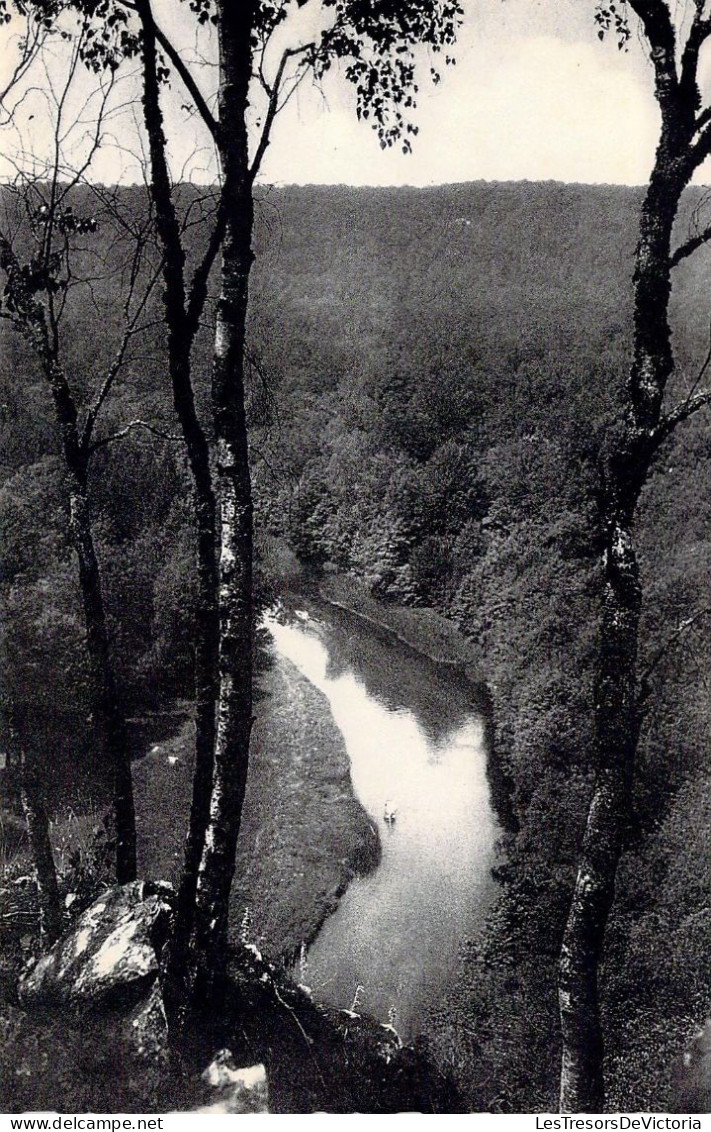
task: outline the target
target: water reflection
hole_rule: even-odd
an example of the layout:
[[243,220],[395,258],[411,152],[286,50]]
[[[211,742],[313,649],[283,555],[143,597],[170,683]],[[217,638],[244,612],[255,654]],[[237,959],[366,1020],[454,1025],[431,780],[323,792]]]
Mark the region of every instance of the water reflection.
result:
[[[309,951],[307,980],[317,994],[340,1006],[351,1006],[358,985],[363,1009],[384,1019],[395,1009],[399,1032],[410,1037],[453,973],[459,946],[482,923],[491,890],[489,870],[497,830],[490,804],[480,718],[472,710],[471,697],[455,676],[396,643],[380,638],[354,619],[328,615],[328,621],[282,618],[268,621],[275,647],[327,696],[336,723],[343,734],[350,758],[354,791],[378,827],[383,847],[382,863],[373,875],[355,880]],[[392,825],[383,820],[386,801],[396,812]]]
[[[355,671],[369,694],[385,707],[397,711],[403,704],[413,706],[421,727],[436,742],[454,727],[466,721],[478,709],[473,688],[456,666],[442,665],[428,659],[387,633],[344,611],[330,609],[323,618],[316,616],[307,623],[314,632],[326,633],[329,654],[327,676],[336,677],[342,672]],[[443,712],[443,698],[447,703]]]

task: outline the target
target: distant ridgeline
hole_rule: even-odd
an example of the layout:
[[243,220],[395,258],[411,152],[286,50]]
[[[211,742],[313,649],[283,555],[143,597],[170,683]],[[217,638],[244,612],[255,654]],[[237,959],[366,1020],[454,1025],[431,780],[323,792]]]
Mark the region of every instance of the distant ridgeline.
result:
[[[351,573],[384,601],[435,607],[478,644],[494,702],[496,752],[510,778],[518,832],[507,838],[503,892],[485,944],[463,957],[460,984],[432,1024],[432,1046],[444,1064],[457,1066],[473,1107],[521,1111],[554,1108],[558,1068],[555,967],[590,785],[591,670],[596,634],[595,454],[630,362],[632,265],[641,190],[622,187],[479,183],[427,189],[265,188],[260,192],[250,327],[252,441],[259,551],[258,585],[265,598],[278,584],[279,548],[286,542],[309,566]],[[612,1108],[659,1112],[668,1100],[669,1072],[687,1035],[708,1008],[711,962],[708,878],[698,879],[711,821],[711,772],[708,763],[710,644],[704,629],[672,646],[651,675],[636,784],[636,827],[630,831],[608,938],[603,990]],[[90,752],[91,738],[82,727],[81,618],[66,531],[51,409],[31,354],[2,325],[2,481],[0,508],[7,686],[28,744],[61,735],[65,761]],[[181,446],[137,430],[94,457],[93,501],[109,605],[114,621],[126,694],[136,715],[190,693],[192,549]],[[643,498],[639,524],[646,597],[641,668],[651,665],[674,627],[709,600],[711,503],[705,419],[702,415],[678,431]],[[120,331],[122,278],[110,272],[68,305],[66,335],[76,387],[89,384],[99,362],[111,357]],[[162,329],[154,326],[135,348],[106,408],[106,435],[140,417],[175,431],[164,363]],[[708,350],[711,253],[704,251],[678,267],[673,298],[675,348],[680,364],[670,392],[680,396],[692,384]],[[704,189],[688,193],[678,234],[706,225]],[[206,331],[196,346],[201,398],[209,396],[210,336]],[[88,252],[112,263],[112,226],[102,223]],[[189,222],[208,209],[197,188],[178,190]],[[144,190],[127,189],[125,199],[140,215]],[[74,208],[94,206],[88,190]]]
[[[596,641],[596,452],[627,372],[631,345],[631,278],[641,189],[546,184],[474,184],[422,190],[286,189],[265,194],[252,332],[271,395],[255,390],[255,483],[265,526],[287,538],[304,561],[354,574],[384,601],[431,605],[448,615],[478,644],[494,701],[496,752],[512,782],[518,833],[509,837],[501,877],[507,882],[486,943],[463,961],[462,978],[432,1030],[443,1063],[457,1065],[474,1108],[525,1111],[556,1108],[559,1060],[555,969],[589,794],[593,664]],[[708,884],[695,879],[707,860],[710,637],[704,630],[676,640],[650,677],[635,786],[636,820],[619,875],[616,909],[608,932],[603,993],[611,1108],[658,1110],[669,1104],[680,1047],[708,1008],[711,979]],[[698,419],[678,434],[643,496],[638,530],[646,593],[640,670],[651,667],[679,621],[707,604],[711,559],[707,420]],[[709,347],[708,305],[711,253],[704,251],[677,269],[672,304],[677,371],[669,393],[680,399],[693,383]],[[706,189],[688,193],[678,224],[679,239],[705,226]]]

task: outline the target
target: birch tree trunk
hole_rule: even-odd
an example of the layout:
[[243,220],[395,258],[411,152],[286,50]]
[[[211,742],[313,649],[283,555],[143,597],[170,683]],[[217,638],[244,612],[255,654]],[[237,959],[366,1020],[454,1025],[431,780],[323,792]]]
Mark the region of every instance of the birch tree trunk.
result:
[[559,969],[559,999],[562,1045],[560,1112],[604,1112],[603,1035],[600,1021],[598,975],[608,918],[614,897],[616,874],[631,813],[632,784],[639,729],[637,655],[642,595],[633,530],[635,510],[655,453],[665,387],[673,368],[668,310],[671,287],[670,241],[679,201],[693,169],[686,155],[690,138],[685,120],[675,108],[663,115],[662,137],[641,214],[634,278],[634,356],[627,388],[624,419],[610,430],[600,457],[603,607],[596,678],[594,763],[596,774],[571,905],[562,944]]
[[614,895],[615,879],[629,813],[632,771],[638,731],[636,705],[636,660],[641,595],[635,550],[630,530],[618,520],[611,521],[605,553],[604,605],[596,695],[595,733],[596,737],[597,777],[587,819],[576,882],[561,951],[559,975],[559,998],[563,1049],[562,1054],[560,1112],[600,1112],[604,1110],[603,1045],[598,996],[598,972],[606,925]]
[[251,65],[251,34],[254,10],[254,0],[236,6],[223,0],[217,4],[220,63],[219,114],[221,133],[220,151],[227,217],[221,269],[221,291],[218,299],[212,393],[220,525],[219,587],[219,691],[213,777],[209,820],[198,880],[194,935],[194,958],[200,998],[211,993],[220,976],[226,950],[229,898],[246,784],[252,717],[253,596],[252,591],[252,497],[248,454],[244,380],[244,353],[249,274],[253,257],[252,246],[253,207],[246,123]]
[[49,834],[49,822],[34,770],[25,764],[21,773],[21,798],[36,879],[40,911],[40,935],[44,946],[50,946],[61,933],[62,915],[55,864]]
[[151,157],[151,193],[156,209],[156,222],[164,257],[164,304],[168,333],[168,362],[175,410],[182,429],[192,479],[196,541],[198,604],[196,611],[195,666],[196,740],[191,810],[167,973],[167,987],[170,1004],[180,1010],[185,1005],[188,956],[193,923],[199,869],[209,817],[213,772],[216,704],[218,689],[218,622],[219,582],[217,566],[217,519],[208,442],[196,411],[191,368],[191,351],[207,286],[208,264],[196,314],[189,318],[185,283],[185,255],[170,183],[162,112],[160,107],[155,27],[149,2],[138,4],[143,33],[144,116]]

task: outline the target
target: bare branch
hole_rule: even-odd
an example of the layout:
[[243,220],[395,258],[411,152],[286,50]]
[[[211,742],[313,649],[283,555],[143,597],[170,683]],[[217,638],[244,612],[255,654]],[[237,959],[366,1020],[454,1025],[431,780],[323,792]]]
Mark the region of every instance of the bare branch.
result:
[[178,51],[168,37],[156,23],[154,18],[153,23],[156,39],[165,52],[191,97],[200,116],[216,144],[220,144],[220,123],[210,109],[191,72]]
[[696,118],[695,127],[696,131],[700,130],[711,121],[711,106],[704,109]]
[[169,433],[155,425],[140,419],[136,419],[117,432],[93,442],[88,448],[89,455],[114,442],[124,438],[136,429],[142,429],[162,439],[174,442],[183,441],[182,435]]
[[698,411],[711,403],[711,389],[705,389],[689,397],[683,402],[675,407],[662,419],[653,436],[653,441],[655,448],[672,434],[677,425],[686,420]]
[[684,634],[701,619],[711,614],[711,606],[705,606],[690,617],[683,619],[666,638],[653,657],[641,675],[641,680],[646,683],[664,658],[672,645]]
[[[56,117],[53,134],[54,152],[48,209],[48,218],[44,234],[43,258],[46,268],[51,255],[61,168],[62,124],[64,109],[80,59],[82,37],[80,36],[73,45],[71,60],[61,94],[56,101]],[[47,79],[48,89],[54,93],[53,83],[45,62],[45,72]]]
[[693,169],[697,169],[711,153],[711,124],[707,124],[701,133],[695,145],[690,149],[690,153]]
[[[291,60],[300,56],[304,57],[315,48],[313,44],[307,44],[300,47],[287,49],[283,53],[273,83],[269,84],[262,79],[264,87],[269,93],[269,101],[266,116],[255,155],[250,170],[250,178],[253,183],[259,172],[264,156],[269,145],[274,121],[280,109],[280,99],[286,67]],[[303,73],[295,85],[294,90],[303,77]]]
[[678,265],[682,260],[690,256],[699,248],[708,242],[711,237],[711,224],[701,232],[695,236],[690,238],[673,252],[669,260],[669,266],[671,270]]
[[27,29],[25,34],[17,37],[20,47],[20,56],[4,87],[0,91],[0,107],[7,115],[7,120],[2,124],[7,125],[12,119],[13,111],[8,109],[5,104],[7,98],[11,91],[18,85],[33,63],[39,50],[47,38],[48,33],[46,29],[31,19],[31,15],[28,11],[25,16]]
[[187,301],[186,320],[191,343],[197,333],[204,308],[207,295],[207,287],[211,270],[224,238],[227,219],[227,210],[224,189],[218,207],[217,214],[205,252],[201,261],[194,273]]
[[[154,273],[139,302],[133,315],[126,323],[122,339],[112,364],[96,395],[94,400],[87,413],[81,436],[81,442],[84,447],[89,447],[93,430],[99,415],[115,380],[121,370],[130,341],[136,334],[145,328],[138,326],[138,321],[144,309],[162,271],[163,267],[162,262]],[[126,302],[126,310],[130,303],[133,283]]]

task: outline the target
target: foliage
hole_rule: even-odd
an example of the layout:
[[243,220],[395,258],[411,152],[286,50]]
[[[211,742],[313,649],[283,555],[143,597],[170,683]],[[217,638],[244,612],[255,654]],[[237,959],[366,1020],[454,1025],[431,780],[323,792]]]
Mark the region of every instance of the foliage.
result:
[[[555,969],[589,797],[598,572],[594,531],[597,500],[595,460],[604,425],[614,412],[629,357],[628,279],[638,201],[633,191],[551,186],[461,186],[429,192],[359,193],[306,189],[283,200],[283,229],[298,231],[294,251],[286,238],[272,279],[275,307],[261,294],[262,363],[279,391],[280,426],[263,432],[267,517],[310,562],[352,573],[386,599],[439,607],[477,643],[493,696],[496,755],[511,783],[517,831],[508,833],[499,874],[504,886],[486,938],[468,954],[445,1009],[433,1023],[439,1057],[456,1072],[473,1108],[515,1111],[555,1108],[559,1059]],[[668,814],[681,813],[674,791],[689,788],[700,806],[708,753],[707,636],[701,625],[675,642],[652,676],[649,709],[642,736],[636,793],[637,824],[626,851],[603,980],[613,1106],[654,1110],[669,1103],[671,1064],[706,1009],[703,894],[688,897],[694,933],[670,931],[667,894],[658,887],[670,864],[659,833]],[[639,524],[648,604],[643,625],[643,667],[659,652],[672,628],[701,607],[708,571],[706,461],[700,421],[677,438],[645,493]],[[679,280],[673,303],[678,348],[691,366],[705,355],[706,329],[689,297],[708,269],[702,261]],[[266,335],[262,325],[277,325],[294,312],[288,360],[280,355],[283,332]],[[314,230],[317,216],[330,232],[329,259],[321,261]],[[303,287],[319,315],[311,325],[298,300]],[[679,223],[683,228],[702,197],[690,192]]]
[[[479,645],[493,699],[495,755],[508,774],[518,831],[507,831],[499,872],[503,887],[486,938],[468,949],[445,1012],[433,1022],[432,1049],[455,1073],[474,1107],[526,1111],[555,1105],[557,1036],[554,968],[588,796],[596,589],[595,551],[586,537],[595,508],[594,469],[597,441],[629,362],[630,313],[627,295],[639,193],[626,189],[473,185],[431,190],[274,189],[259,207],[249,350],[255,361],[252,460],[265,593],[275,584],[274,545],[286,535],[301,558],[355,575],[388,601],[439,608]],[[659,1110],[668,1099],[667,1070],[707,1006],[706,890],[689,863],[702,858],[708,796],[708,632],[703,621],[673,643],[653,672],[636,785],[637,822],[626,849],[603,979],[613,1106]],[[42,709],[30,723],[62,736],[67,760],[78,759],[88,736],[81,700],[79,612],[62,525],[62,494],[48,411],[37,395],[36,366],[24,343],[5,332],[0,388],[14,416],[6,421],[0,513],[7,536],[0,593],[11,615],[5,622],[8,679],[21,685],[32,662]],[[136,714],[190,688],[192,603],[185,469],[173,445],[159,437],[133,434],[95,454],[92,506],[107,574],[107,599],[120,647],[123,683]],[[641,664],[649,665],[675,626],[703,605],[709,571],[707,444],[701,422],[693,422],[665,450],[643,499],[639,530],[646,593]],[[136,416],[169,422],[161,332],[151,332],[117,392],[107,433]],[[689,370],[705,353],[708,329],[688,298],[708,284],[707,262],[681,267],[673,298],[677,344]],[[73,375],[87,393],[97,347],[95,335],[73,334]],[[209,345],[201,336],[195,353],[199,403],[207,401]],[[105,339],[115,339],[120,312],[106,294],[101,306]],[[101,227],[91,240],[111,264],[111,229]],[[679,220],[682,230],[704,198],[694,189]],[[77,306],[73,326],[87,326],[91,311]],[[142,199],[125,190],[125,201],[139,213]]]
[[[376,0],[372,4],[349,0],[324,0],[324,8],[333,10],[333,23],[324,32],[314,51],[314,75],[319,80],[338,60],[346,59],[345,76],[355,89],[357,117],[373,123],[383,149],[399,143],[405,153],[412,152],[412,139],[419,130],[412,120],[418,89],[415,79],[417,62],[413,46],[426,44],[436,56],[448,48],[453,50],[464,11],[459,0],[437,0],[433,3],[399,3],[394,0]],[[439,73],[433,65],[430,69],[434,82],[439,82]],[[454,64],[453,55],[445,54],[445,63]]]

